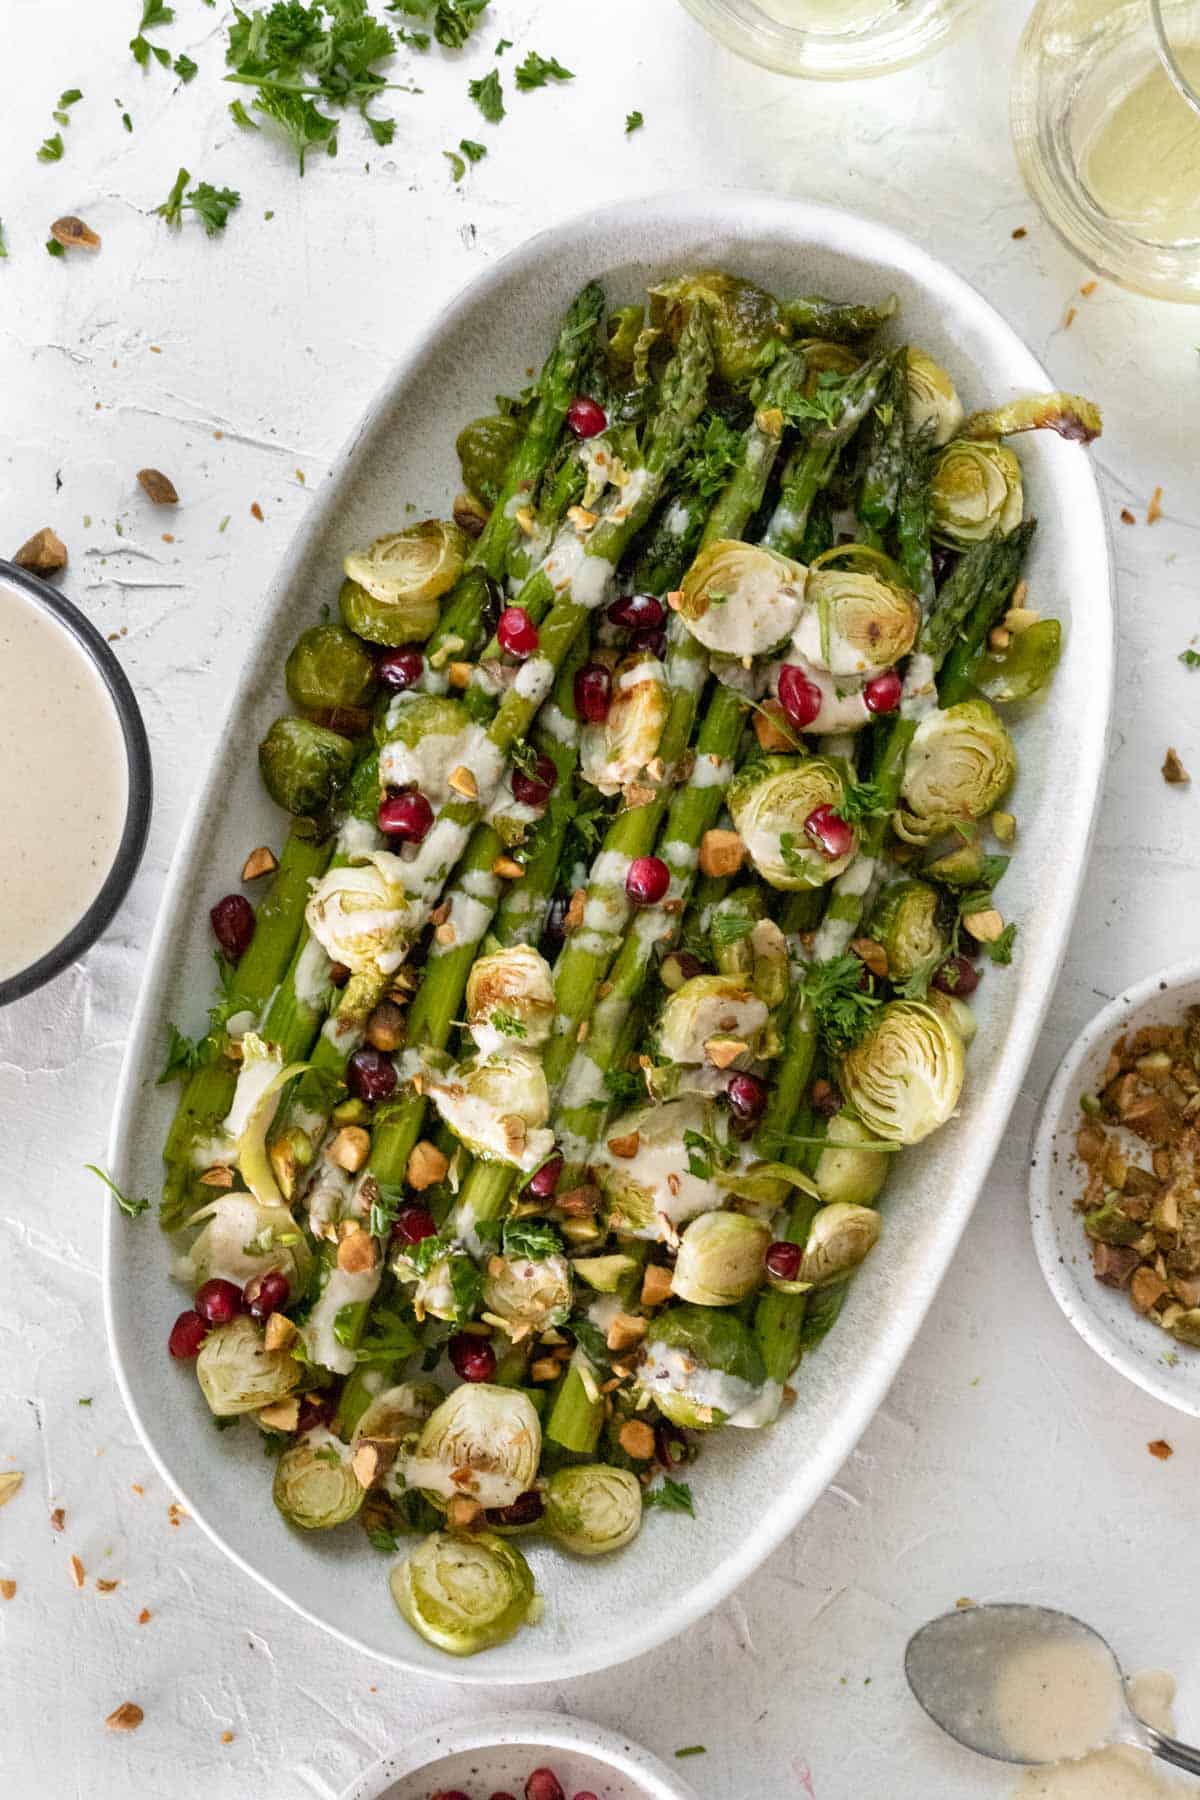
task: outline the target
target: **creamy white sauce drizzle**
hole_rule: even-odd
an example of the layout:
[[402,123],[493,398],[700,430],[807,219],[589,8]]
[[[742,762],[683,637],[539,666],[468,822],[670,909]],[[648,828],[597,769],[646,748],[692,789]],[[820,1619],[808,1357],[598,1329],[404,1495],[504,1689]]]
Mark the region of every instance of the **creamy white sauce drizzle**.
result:
[[315,1011],[324,1009],[330,985],[331,960],[320,940],[311,934],[306,941],[296,961],[293,980],[296,1000],[302,1006]]
[[366,1302],[373,1298],[380,1284],[383,1266],[381,1262],[372,1269],[352,1274],[336,1266],[331,1269],[325,1286],[314,1305],[308,1321],[300,1328],[307,1353],[311,1360],[337,1374],[348,1374],[355,1365],[355,1350],[336,1341],[333,1328],[338,1313],[345,1305]]
[[728,786],[733,774],[733,761],[710,752],[697,755],[693,769],[688,782],[689,787],[700,789],[714,787],[723,788]]
[[351,862],[363,860],[378,848],[382,842],[381,835],[372,823],[350,815],[343,821],[338,834],[336,850],[338,855]]
[[936,674],[932,659],[924,653],[916,652],[909,659],[903,682],[900,712],[902,717],[919,721],[937,707]]

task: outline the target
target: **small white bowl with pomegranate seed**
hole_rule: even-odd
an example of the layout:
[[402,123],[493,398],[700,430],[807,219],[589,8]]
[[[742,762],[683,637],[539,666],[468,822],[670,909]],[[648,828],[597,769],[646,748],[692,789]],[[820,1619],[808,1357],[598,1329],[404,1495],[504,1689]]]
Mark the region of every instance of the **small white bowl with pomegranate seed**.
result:
[[[1113,1368],[1155,1398],[1184,1413],[1200,1417],[1200,1349],[1184,1344],[1136,1309],[1120,1271],[1099,1278],[1093,1263],[1093,1248],[1077,1204],[1087,1185],[1088,1171],[1077,1152],[1078,1133],[1089,1117],[1084,1109],[1103,1088],[1108,1060],[1116,1040],[1152,1026],[1183,1024],[1188,1007],[1200,1005],[1200,963],[1193,961],[1155,972],[1116,997],[1093,1018],[1066,1053],[1047,1092],[1031,1142],[1030,1203],[1034,1244],[1045,1279],[1068,1320],[1088,1344]],[[1142,1167],[1150,1162],[1150,1146],[1135,1135],[1121,1133],[1129,1159]]]
[[589,1723],[557,1713],[509,1713],[448,1722],[386,1753],[348,1788],[340,1800],[697,1800],[695,1792],[647,1751],[617,1734]]

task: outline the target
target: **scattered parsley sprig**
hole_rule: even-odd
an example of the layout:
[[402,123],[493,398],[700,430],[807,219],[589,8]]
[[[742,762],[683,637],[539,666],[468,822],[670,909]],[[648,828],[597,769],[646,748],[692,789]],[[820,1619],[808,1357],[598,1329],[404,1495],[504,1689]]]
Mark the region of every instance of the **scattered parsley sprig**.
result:
[[88,1164],[83,1166],[90,1172],[97,1176],[108,1188],[121,1212],[131,1219],[139,1216],[150,1209],[149,1199],[130,1197],[123,1193],[109,1175],[97,1166]]
[[214,236],[224,230],[230,213],[240,205],[240,193],[228,188],[216,188],[206,182],[200,182],[185,195],[184,191],[190,179],[187,169],[181,167],[168,197],[155,211],[171,228],[178,229],[182,226],[184,210],[192,210],[203,225],[208,236]]

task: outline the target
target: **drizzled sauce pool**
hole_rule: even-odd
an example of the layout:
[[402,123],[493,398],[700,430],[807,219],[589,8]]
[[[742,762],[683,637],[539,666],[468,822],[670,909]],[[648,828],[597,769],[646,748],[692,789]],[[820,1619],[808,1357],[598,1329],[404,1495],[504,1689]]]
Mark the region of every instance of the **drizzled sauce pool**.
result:
[[0,869],[0,981],[16,974],[53,949],[81,918],[99,892],[114,862],[129,800],[127,761],[119,720],[104,683],[67,629],[21,594],[0,584]]

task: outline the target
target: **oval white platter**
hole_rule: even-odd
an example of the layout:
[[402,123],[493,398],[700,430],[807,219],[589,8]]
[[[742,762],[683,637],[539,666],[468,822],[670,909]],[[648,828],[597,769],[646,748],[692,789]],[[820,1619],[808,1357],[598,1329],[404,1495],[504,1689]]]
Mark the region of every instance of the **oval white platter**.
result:
[[[388,1563],[354,1530],[304,1538],[285,1529],[270,1500],[268,1470],[253,1432],[216,1433],[190,1371],[169,1361],[164,1343],[182,1299],[167,1277],[167,1247],[149,1218],[134,1226],[113,1211],[106,1234],[106,1308],[112,1355],[130,1414],[166,1480],[225,1552],[279,1597],[353,1646],[407,1669],[478,1684],[560,1680],[630,1659],[679,1632],[725,1597],[801,1520],[854,1445],[887,1390],[930,1304],[988,1172],[1053,990],[1082,879],[1105,756],[1113,671],[1113,611],[1110,554],[1100,497],[1086,452],[1044,431],[1020,439],[1029,510],[1041,520],[1029,569],[1031,605],[1064,618],[1067,648],[1047,699],[1019,724],[1019,852],[1003,888],[1004,913],[1022,924],[1014,967],[989,972],[979,991],[979,1028],[959,1119],[924,1146],[903,1155],[888,1188],[884,1240],[858,1277],[835,1331],[798,1373],[796,1403],[770,1432],[725,1431],[707,1445],[694,1475],[697,1519],[652,1512],[636,1545],[612,1559],[581,1564],[530,1541],[546,1618],[505,1646],[465,1661],[447,1658],[418,1639],[396,1615],[387,1586]],[[453,444],[456,431],[541,361],[561,312],[587,278],[603,278],[611,303],[634,299],[649,283],[689,267],[724,266],[779,292],[901,300],[899,330],[953,370],[968,408],[1053,385],[1012,329],[971,286],[908,240],[864,218],[808,202],[730,191],[630,201],[551,228],[488,270],[403,350],[394,375],[340,457],[262,607],[263,629],[172,868],[127,1053],[110,1144],[111,1173],[125,1191],[156,1193],[173,1093],[155,1086],[170,1019],[194,1031],[212,995],[207,909],[230,885],[248,846],[280,838],[281,818],[261,789],[253,748],[283,704],[282,666],[292,640],[338,592],[342,554],[413,517],[444,512],[459,483]]]

